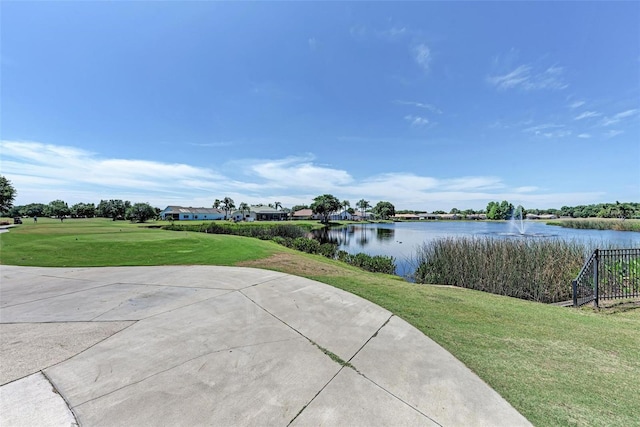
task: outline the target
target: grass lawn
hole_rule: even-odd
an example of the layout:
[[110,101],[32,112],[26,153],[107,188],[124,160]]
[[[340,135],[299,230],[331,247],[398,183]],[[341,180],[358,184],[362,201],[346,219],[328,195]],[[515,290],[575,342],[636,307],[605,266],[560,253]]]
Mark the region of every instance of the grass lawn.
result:
[[55,221],[43,219],[36,225],[28,223],[0,235],[0,259],[3,264],[57,266],[191,264],[240,265],[272,269],[311,278],[346,290],[376,303],[408,321],[460,359],[536,425],[599,426],[640,426],[640,306],[636,304],[617,304],[598,312],[590,308],[578,310],[529,302],[460,288],[410,284],[395,276],[370,273],[318,256],[299,253],[269,242],[233,236],[223,236],[142,228],[138,225],[99,219]]
[[181,232],[169,232],[153,228],[156,224],[152,222],[141,224],[103,219],[68,219],[63,222],[47,218],[39,218],[37,225],[26,219],[24,224],[14,228],[0,236],[0,259],[3,264],[34,266],[106,266],[117,265],[124,266],[200,264],[231,265],[241,261],[263,258],[273,254],[279,247],[268,241],[250,240],[248,245],[246,239],[235,236],[226,236]]

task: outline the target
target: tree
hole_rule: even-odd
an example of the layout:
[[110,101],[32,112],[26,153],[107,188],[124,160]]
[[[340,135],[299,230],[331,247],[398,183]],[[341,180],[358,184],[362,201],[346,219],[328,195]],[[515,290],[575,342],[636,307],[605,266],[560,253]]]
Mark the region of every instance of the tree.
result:
[[77,203],[70,208],[71,214],[74,217],[82,217],[91,218],[95,216],[96,209],[94,203]]
[[243,202],[241,203],[240,203],[238,208],[240,211],[244,221],[244,213],[246,212],[250,212],[250,207],[247,203]]
[[381,201],[376,204],[372,211],[376,217],[383,219],[387,219],[390,217],[395,215],[395,209],[394,205],[387,201]]
[[616,201],[616,209],[619,217],[623,220],[624,220],[630,217],[633,212],[633,210],[628,204],[624,203],[621,204],[619,201]]
[[222,202],[218,199],[215,199],[215,200],[212,207],[216,209],[219,209],[221,205]]
[[96,215],[100,217],[111,218],[114,222],[118,219],[124,219],[126,215],[127,209],[131,207],[131,202],[118,199],[113,199],[109,200],[101,200],[96,209]]
[[350,209],[350,202],[347,200],[343,200],[341,204],[342,209],[345,211],[344,219],[346,219],[346,213],[348,209],[349,207]]
[[127,209],[125,218],[131,221],[134,222],[142,223],[150,219],[155,218],[156,212],[154,208],[147,203],[136,203]]
[[320,215],[322,218],[321,223],[328,224],[329,220],[329,216],[333,213],[339,211],[341,206],[341,202],[334,196],[330,194],[325,194],[312,199],[315,201],[311,204],[311,208],[314,213]]
[[366,216],[367,209],[371,207],[370,202],[364,199],[360,199],[356,204],[356,207],[361,210],[363,218]]
[[4,176],[0,175],[0,214],[3,214],[11,209],[17,193],[10,180],[6,179]]
[[282,206],[281,202],[277,201],[275,202],[274,203],[274,208],[277,210],[282,208]]
[[487,208],[487,219],[494,220],[505,220],[511,218],[513,214],[514,208],[512,204],[505,200],[500,203],[492,201],[488,203]]
[[49,214],[47,205],[40,203],[34,203],[23,206],[20,210],[20,215],[24,216],[35,217],[39,217],[48,216]]
[[222,207],[225,212],[225,218],[226,220],[231,210],[235,209],[235,205],[233,200],[229,197],[224,197],[224,198],[221,203],[222,203]]
[[56,217],[61,219],[70,214],[71,212],[66,202],[59,200],[55,200],[49,203],[49,214]]

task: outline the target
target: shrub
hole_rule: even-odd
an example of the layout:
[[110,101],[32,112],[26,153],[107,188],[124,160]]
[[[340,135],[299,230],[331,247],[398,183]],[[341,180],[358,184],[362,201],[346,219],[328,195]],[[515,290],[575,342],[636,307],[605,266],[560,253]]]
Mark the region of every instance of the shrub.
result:
[[317,254],[320,249],[320,243],[316,240],[304,237],[298,237],[293,240],[292,248],[300,251],[312,254]]

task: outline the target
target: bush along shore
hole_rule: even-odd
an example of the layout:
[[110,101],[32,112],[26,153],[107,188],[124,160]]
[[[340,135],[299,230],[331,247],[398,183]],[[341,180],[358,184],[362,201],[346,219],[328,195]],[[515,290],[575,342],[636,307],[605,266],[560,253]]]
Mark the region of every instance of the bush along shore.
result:
[[415,279],[416,283],[454,285],[532,301],[547,303],[565,301],[571,299],[571,281],[579,273],[589,249],[586,244],[562,240],[514,239],[500,239],[488,237],[477,238],[445,238],[423,244],[418,253]]
[[286,247],[307,253],[321,255],[331,259],[335,259],[371,272],[390,274],[395,274],[396,268],[394,257],[380,255],[372,256],[362,253],[353,255],[338,249],[338,245],[331,243],[322,243],[308,236],[309,230],[298,225],[290,224],[263,224],[257,225],[235,224],[205,223],[203,224],[173,224],[162,227],[167,230],[180,231],[190,231],[217,234],[228,234],[273,241]]
[[623,231],[631,231],[640,232],[640,220],[634,219],[621,220],[619,219],[563,219],[561,220],[547,221],[546,224],[549,225],[558,226],[567,228],[582,229],[608,230]]

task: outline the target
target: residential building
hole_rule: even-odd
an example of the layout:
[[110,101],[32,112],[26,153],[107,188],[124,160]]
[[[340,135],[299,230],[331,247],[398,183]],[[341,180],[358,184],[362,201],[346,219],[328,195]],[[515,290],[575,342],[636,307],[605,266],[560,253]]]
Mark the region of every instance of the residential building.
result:
[[213,208],[208,208],[200,207],[196,208],[192,207],[172,206],[168,206],[159,214],[162,219],[167,220],[171,219],[176,221],[181,220],[220,220],[225,218],[225,212],[221,210]]

